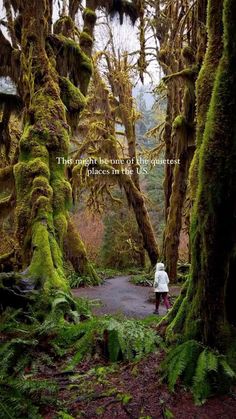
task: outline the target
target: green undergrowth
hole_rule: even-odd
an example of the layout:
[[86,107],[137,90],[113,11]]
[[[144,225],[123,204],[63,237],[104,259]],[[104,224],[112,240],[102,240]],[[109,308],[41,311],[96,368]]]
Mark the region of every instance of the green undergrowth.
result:
[[153,286],[154,278],[154,273],[143,273],[136,275],[132,275],[129,281],[135,285],[142,286]]
[[138,269],[135,267],[132,268],[132,267],[124,269],[110,268],[104,268],[98,267],[97,266],[96,271],[103,280],[111,278],[118,276],[125,276],[139,274],[142,272],[142,269]]
[[195,404],[200,405],[204,403],[210,396],[217,394],[225,394],[231,387],[235,380],[235,373],[227,361],[227,358],[218,352],[204,346],[200,343],[194,340],[190,340],[170,349],[162,365],[162,369],[164,378],[167,381],[170,391],[174,391],[175,387],[179,380],[191,390],[194,398]]
[[138,320],[129,320],[121,318],[109,316],[105,316],[100,318],[95,317],[87,320],[76,325],[65,326],[61,328],[56,338],[53,343],[59,354],[64,354],[68,349],[73,352],[73,356],[68,368],[72,368],[82,361],[85,357],[90,359],[98,356],[111,362],[124,361],[131,361],[140,359],[147,354],[155,350],[157,346],[161,344],[161,339],[157,335],[149,326]]
[[189,280],[190,272],[190,264],[186,262],[178,262],[177,269],[177,282],[180,283],[184,283],[188,278]]
[[66,374],[71,372],[75,374],[81,363],[85,362],[92,366],[95,362],[104,365],[109,369],[97,369],[93,373],[102,376],[110,369],[123,362],[136,362],[149,353],[157,350],[162,344],[161,339],[150,325],[140,320],[128,320],[123,317],[106,316],[97,318],[91,315],[91,302],[85,299],[74,299],[69,295],[62,292],[56,294],[51,302],[50,311],[46,303],[44,317],[41,305],[25,312],[21,309],[7,309],[0,315],[0,419],[11,418],[35,419],[44,417],[45,409],[55,409],[64,412],[64,402],[57,396],[61,386],[57,378],[58,373]]
[[87,286],[94,286],[94,279],[89,276],[81,276],[74,272],[71,272],[68,277],[70,288],[77,288]]
[[[143,270],[139,272],[134,272],[131,277],[130,282],[134,284],[134,285],[143,286],[153,286],[155,272],[155,268],[152,269],[148,268],[150,269]],[[177,268],[177,283],[183,284],[189,277],[190,265],[189,263],[183,263],[179,262]]]

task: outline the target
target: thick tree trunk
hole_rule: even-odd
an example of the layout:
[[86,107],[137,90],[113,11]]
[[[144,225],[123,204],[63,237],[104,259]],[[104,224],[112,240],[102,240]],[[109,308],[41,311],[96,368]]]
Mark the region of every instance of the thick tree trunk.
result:
[[193,155],[194,147],[188,147],[188,143],[189,137],[192,137],[193,132],[188,128],[184,117],[179,118],[179,123],[176,129],[176,142],[182,144],[182,149],[178,154],[181,163],[175,167],[173,179],[172,191],[170,199],[169,213],[168,214],[167,223],[164,236],[163,254],[168,274],[171,282],[175,282],[177,279],[177,264],[179,256],[180,231],[181,233],[183,214],[182,215],[186,194],[189,168]]
[[[175,167],[171,177],[166,176],[165,181],[172,177],[172,183],[169,187],[169,199],[167,213],[166,227],[164,232],[163,245],[163,258],[166,263],[169,276],[171,281],[175,281],[177,277],[177,264],[179,256],[179,251],[180,235],[182,227],[183,215],[183,211],[186,199],[189,195],[188,186],[189,171],[195,148],[195,84],[199,66],[201,65],[205,49],[205,45],[206,41],[205,37],[206,11],[206,1],[199,0],[196,5],[193,17],[193,25],[191,35],[191,42],[189,46],[183,49],[182,54],[186,64],[186,68],[181,71],[169,76],[169,80],[174,79],[181,78],[184,82],[185,87],[182,108],[182,114],[176,117],[172,124],[172,139],[171,143],[175,145],[175,154],[180,160],[180,166]],[[186,217],[186,225],[188,226],[189,213]],[[168,146],[168,141],[167,146],[173,151],[173,147]],[[166,175],[170,169],[166,168]],[[193,53],[197,47],[197,53]]]
[[166,263],[169,276],[171,281],[176,281],[177,277],[177,265],[179,254],[179,248],[180,236],[182,225],[183,214],[182,214],[186,196],[188,177],[190,164],[192,160],[195,147],[195,128],[194,124],[195,110],[195,84],[197,72],[195,65],[188,62],[189,67],[178,73],[169,76],[169,79],[179,77],[184,78],[185,84],[185,89],[183,101],[183,114],[176,117],[172,125],[172,142],[176,144],[176,154],[181,163],[174,168],[173,181],[169,205],[168,216],[164,233],[163,248],[163,257]]
[[[199,153],[199,180],[196,199],[192,219],[191,235],[192,245],[192,277],[188,289],[176,316],[167,329],[167,336],[179,334],[184,340],[193,338],[201,340],[205,344],[227,352],[233,339],[236,338],[235,327],[236,319],[234,307],[235,288],[236,242],[235,234],[236,228],[236,169],[235,165],[236,153],[236,127],[235,123],[236,103],[236,75],[235,66],[236,44],[236,29],[235,25],[236,5],[235,0],[225,0],[223,17],[224,43],[223,53],[216,74],[213,91],[207,115],[203,138]],[[212,27],[215,16],[209,12],[214,8],[219,12],[219,2],[215,0],[210,0],[208,11],[208,20],[209,40],[213,36]],[[222,31],[219,25],[218,30]]]
[[20,143],[20,152],[19,161],[14,168],[17,196],[17,235],[22,251],[23,266],[27,271],[27,275],[46,290],[57,287],[67,289],[67,285],[63,268],[63,238],[67,228],[67,213],[71,200],[71,187],[65,176],[63,164],[58,166],[56,156],[62,156],[67,157],[69,142],[69,128],[66,122],[65,108],[61,100],[57,74],[45,51],[45,39],[48,33],[48,22],[50,18],[50,10],[49,3],[42,0],[33,0],[25,3],[22,14],[21,91],[25,106],[24,130]]
[[[197,146],[190,169],[190,175],[191,197],[192,203],[196,197],[197,186],[198,182],[198,170],[200,146],[202,142],[208,109],[211,98],[213,86],[217,69],[222,53],[223,41],[222,37],[223,33],[222,20],[222,14],[223,0],[219,0],[218,2],[208,2],[208,37],[206,55],[205,53],[204,61],[199,74],[196,85],[196,106],[197,118],[196,141]],[[204,16],[203,7],[199,5],[198,7]],[[199,46],[198,50],[201,51],[201,43],[199,39]],[[201,60],[201,52],[199,52],[199,60]],[[201,0],[199,3],[204,3],[206,2]]]

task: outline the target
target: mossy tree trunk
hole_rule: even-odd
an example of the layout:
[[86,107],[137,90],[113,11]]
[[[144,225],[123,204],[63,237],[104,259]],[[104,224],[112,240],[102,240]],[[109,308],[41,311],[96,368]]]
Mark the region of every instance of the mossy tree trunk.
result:
[[[166,118],[163,135],[163,139],[165,143],[165,157],[168,161],[174,158],[180,160],[180,166],[165,164],[164,192],[165,196],[165,214],[166,226],[163,236],[162,258],[166,265],[171,281],[176,281],[177,262],[179,257],[179,244],[183,218],[183,210],[186,200],[188,173],[194,149],[194,127],[195,105],[195,94],[194,90],[197,71],[196,65],[197,35],[198,26],[204,26],[197,10],[199,1],[194,3],[186,2],[168,2],[162,5],[163,9],[157,6],[156,27],[156,35],[160,43],[160,50],[157,58],[164,72],[167,83],[167,105]],[[183,33],[188,34],[185,39]],[[166,18],[163,19],[163,11]]]
[[152,266],[156,265],[159,255],[159,251],[157,243],[155,237],[151,222],[146,206],[144,197],[141,191],[136,187],[131,178],[127,175],[121,175],[121,183],[124,189],[127,199],[128,203],[132,206],[136,219],[138,225],[143,239],[143,245],[148,254]]
[[[216,73],[202,141],[199,152],[198,187],[192,218],[191,234],[192,248],[192,259],[191,280],[186,294],[175,317],[167,329],[167,335],[170,340],[178,336],[184,340],[194,338],[200,340],[205,344],[219,349],[226,352],[230,349],[230,345],[236,337],[235,329],[236,323],[236,318],[234,306],[235,293],[236,241],[235,233],[236,229],[236,221],[235,217],[236,209],[236,169],[235,165],[236,153],[236,126],[235,122],[236,104],[236,75],[235,66],[236,44],[236,29],[235,25],[236,5],[235,0],[223,0],[223,52]],[[208,33],[209,41],[213,35],[213,30],[215,17],[211,12],[213,8],[219,12],[219,2],[215,0],[210,0],[208,8]],[[214,30],[219,33],[221,29],[220,25]]]
[[24,128],[22,137],[20,141],[20,153],[19,160],[14,169],[17,197],[17,235],[21,249],[22,264],[28,275],[38,285],[47,290],[51,288],[67,288],[63,267],[63,238],[67,228],[67,211],[70,207],[71,199],[71,187],[65,176],[63,165],[58,165],[56,157],[61,156],[67,157],[69,144],[69,127],[66,121],[65,107],[60,98],[59,79],[53,63],[46,54],[45,41],[50,29],[49,22],[51,18],[49,3],[42,0],[34,0],[25,4],[21,11],[22,21],[21,48],[22,46],[20,71],[21,75],[20,88],[25,105]]
[[156,263],[159,256],[159,250],[152,224],[146,206],[145,199],[142,193],[140,186],[139,166],[137,163],[137,150],[135,124],[138,118],[138,114],[135,108],[134,100],[132,94],[132,86],[130,78],[130,69],[127,55],[123,58],[117,57],[115,55],[115,49],[113,43],[113,38],[110,39],[114,50],[114,56],[110,57],[106,55],[107,64],[109,71],[109,80],[114,97],[118,97],[119,101],[117,105],[117,113],[124,128],[128,151],[128,157],[130,161],[129,167],[133,173],[129,176],[125,175],[121,176],[122,184],[125,191],[128,203],[133,209],[140,232],[140,241],[143,242],[142,266],[145,265],[145,249],[153,266]]
[[[171,134],[171,140],[165,139],[168,153],[175,153],[175,156],[179,158],[181,164],[172,169],[166,168],[165,185],[169,192],[168,205],[166,215],[166,226],[164,231],[163,244],[163,258],[166,264],[168,273],[171,281],[177,281],[177,264],[179,257],[180,234],[183,227],[183,219],[188,230],[189,224],[189,215],[184,213],[184,209],[189,193],[189,186],[188,181],[190,165],[194,154],[195,146],[195,84],[199,68],[202,61],[202,56],[205,50],[205,42],[204,29],[206,22],[206,2],[198,0],[192,10],[192,26],[189,32],[188,45],[183,47],[181,54],[182,60],[186,66],[182,70],[166,76],[165,79],[168,84],[176,84],[176,80],[180,80],[179,84],[182,88],[177,94],[182,96],[182,103],[180,107],[180,114],[172,121]],[[173,91],[173,88],[168,90]]]
[[[223,30],[222,23],[222,14],[223,0],[219,0],[218,2],[208,2],[208,39],[206,52],[196,85],[196,106],[197,118],[196,141],[197,147],[190,169],[190,173],[191,199],[193,202],[196,196],[198,173],[199,153],[205,127],[206,119],[210,101],[217,68],[222,54],[222,46],[223,48],[222,39]],[[198,8],[201,10],[198,12],[204,14],[205,1],[199,0]],[[202,57],[201,38],[199,40],[198,57],[198,61],[200,64]],[[200,32],[201,25],[199,29]]]
[[[67,288],[64,267],[64,246],[70,234],[77,251],[81,252],[74,265],[83,273],[97,278],[87,258],[85,250],[75,229],[67,228],[70,224],[68,211],[71,204],[71,189],[63,165],[58,164],[57,157],[67,158],[71,130],[76,129],[79,114],[85,105],[87,90],[92,71],[90,56],[93,44],[93,31],[96,20],[96,7],[103,7],[112,13],[119,12],[122,19],[124,13],[131,14],[134,22],[138,17],[138,9],[132,2],[132,12],[125,2],[121,12],[120,6],[112,2],[96,1],[87,0],[83,15],[84,23],[83,31],[79,33],[75,25],[75,16],[81,2],[77,0],[69,0],[69,16],[66,15],[66,7],[62,15],[52,27],[53,1],[49,0],[35,0],[25,3],[20,0],[3,3],[7,14],[8,29],[11,36],[12,45],[0,31],[1,50],[0,55],[1,74],[12,78],[16,84],[21,103],[24,108],[24,128],[19,147],[19,159],[14,168],[16,195],[16,214],[17,224],[16,233],[20,250],[18,256],[19,265],[23,270],[23,277],[32,280],[36,286],[48,291],[52,288]],[[13,23],[11,5],[15,12],[15,18]]]
[[180,234],[182,226],[183,212],[183,208],[185,200],[187,188],[188,174],[191,161],[193,157],[194,149],[191,144],[191,140],[194,135],[193,126],[191,129],[188,125],[187,122],[183,116],[179,116],[175,121],[172,128],[172,133],[176,138],[179,150],[178,155],[180,159],[180,164],[175,167],[173,175],[173,182],[166,228],[165,229],[163,248],[163,254],[169,277],[171,282],[175,282],[177,279],[177,264],[179,256],[179,252]]
[[[82,252],[76,257],[82,265],[75,264],[76,273],[89,275],[97,282],[98,278],[87,257],[86,251],[75,229],[68,228],[71,202],[71,187],[64,170],[65,166],[58,164],[57,157],[67,158],[71,132],[77,125],[79,115],[86,102],[85,97],[92,71],[90,56],[93,42],[93,30],[96,20],[95,10],[85,9],[83,16],[84,20],[84,29],[76,42],[76,29],[74,21],[79,2],[69,2],[69,16],[64,15],[55,22],[52,29],[52,1],[29,1],[26,6],[21,1],[12,3],[17,16],[12,27],[12,20],[8,21],[12,34],[14,49],[1,32],[1,73],[15,81],[17,88],[17,108],[24,106],[23,134],[19,146],[19,158],[17,164],[13,160],[16,194],[16,237],[19,245],[16,249],[19,267],[23,269],[23,277],[33,280],[36,286],[47,290],[51,288],[67,288],[64,267],[64,246],[69,234],[74,236],[70,239],[82,244],[76,248]],[[9,199],[10,204],[15,195],[14,190]],[[8,105],[10,95],[6,95],[8,100]]]

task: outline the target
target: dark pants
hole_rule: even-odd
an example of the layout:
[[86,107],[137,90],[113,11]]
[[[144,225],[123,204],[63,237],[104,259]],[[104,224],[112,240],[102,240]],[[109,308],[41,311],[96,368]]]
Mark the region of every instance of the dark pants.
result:
[[167,309],[169,309],[171,307],[169,302],[167,292],[155,292],[156,296],[156,310],[158,311],[160,303],[161,297],[162,299],[164,304]]

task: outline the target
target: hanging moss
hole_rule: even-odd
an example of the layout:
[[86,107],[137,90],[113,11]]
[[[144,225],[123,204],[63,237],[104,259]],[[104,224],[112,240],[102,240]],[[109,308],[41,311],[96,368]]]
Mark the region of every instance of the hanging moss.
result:
[[86,32],[86,27],[82,33],[81,31],[79,38],[80,46],[85,53],[89,55],[91,55],[92,48],[93,44],[93,39],[90,35],[90,34]]
[[75,86],[79,86],[82,93],[84,95],[86,94],[88,86],[92,72],[92,64],[90,59],[82,50],[78,43],[71,39],[69,39],[60,34],[61,35],[55,35],[49,39],[51,40],[51,44],[54,50],[57,60],[57,70],[60,75],[66,77],[69,73],[71,80]]
[[182,55],[184,59],[189,63],[187,64],[194,64],[195,62],[195,54],[192,48],[189,45],[185,46],[182,50]]
[[97,19],[95,11],[91,10],[93,9],[85,8],[83,12],[83,18],[85,22],[85,24],[88,23],[91,25],[94,25],[96,22],[96,17]]
[[133,25],[134,25],[139,16],[139,8],[137,3],[132,1],[132,2],[124,0],[120,1],[117,1],[107,2],[107,6],[108,12],[112,18],[117,14],[119,14],[120,24],[123,24],[123,20],[124,16],[125,15],[129,16],[130,19]]
[[81,93],[80,89],[74,86],[68,79],[69,78],[61,77],[59,81],[59,84],[61,92],[61,98],[66,107],[68,112],[71,113],[80,113],[83,108],[84,108],[86,104],[86,100],[85,96]]
[[61,34],[65,36],[70,36],[73,34],[74,30],[74,23],[70,16],[62,16],[55,22],[53,26],[53,30],[54,34]]

